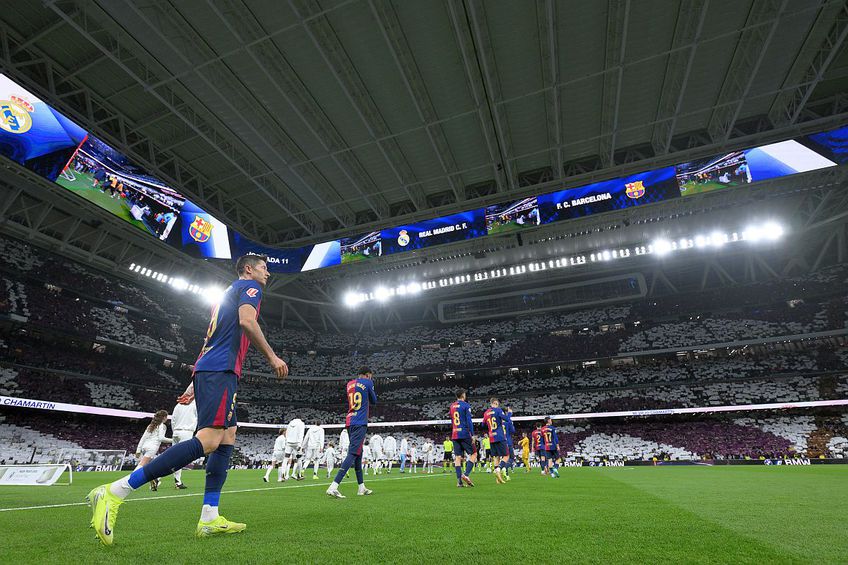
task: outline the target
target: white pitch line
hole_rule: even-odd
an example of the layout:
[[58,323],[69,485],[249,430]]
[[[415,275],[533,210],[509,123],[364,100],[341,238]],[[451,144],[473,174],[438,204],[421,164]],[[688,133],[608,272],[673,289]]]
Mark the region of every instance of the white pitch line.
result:
[[[328,486],[328,483],[312,483],[306,484],[264,487],[223,491],[222,494],[241,493],[274,490]],[[88,502],[77,502],[73,503],[69,503],[35,506],[7,508],[0,508],[0,512],[5,512],[78,506],[89,506]],[[151,496],[142,498],[130,499],[125,500],[125,502],[134,502],[204,496],[204,492],[194,493],[159,496]],[[381,482],[421,478],[438,476],[437,474],[429,475],[424,474],[417,476],[396,477],[380,479],[375,479],[368,482]]]

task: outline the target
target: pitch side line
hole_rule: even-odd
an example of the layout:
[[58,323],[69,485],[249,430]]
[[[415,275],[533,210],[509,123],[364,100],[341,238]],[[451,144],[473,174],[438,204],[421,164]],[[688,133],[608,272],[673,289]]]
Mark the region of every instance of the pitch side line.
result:
[[[230,494],[263,491],[317,487],[326,487],[329,483],[309,483],[311,484],[291,485],[231,490],[222,492],[222,494]],[[0,512],[4,512],[54,508],[80,506],[89,506],[87,502],[69,503],[11,508],[0,508]],[[194,493],[159,496],[154,496],[125,500],[125,502],[134,502],[203,496],[204,492]],[[440,475],[435,473],[431,475],[423,474],[419,476],[396,477],[381,479],[375,479],[368,482],[381,482],[412,479],[430,477],[434,477]]]

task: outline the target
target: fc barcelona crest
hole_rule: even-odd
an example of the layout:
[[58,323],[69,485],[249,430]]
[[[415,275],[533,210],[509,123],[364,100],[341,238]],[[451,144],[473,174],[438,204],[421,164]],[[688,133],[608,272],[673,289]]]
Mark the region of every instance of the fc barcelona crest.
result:
[[209,240],[213,227],[212,223],[203,219],[201,216],[197,215],[189,228],[189,235],[196,241],[200,243],[204,243]]
[[643,181],[640,180],[625,184],[626,193],[627,197],[633,199],[637,199],[641,197],[645,194],[646,190],[643,184]]

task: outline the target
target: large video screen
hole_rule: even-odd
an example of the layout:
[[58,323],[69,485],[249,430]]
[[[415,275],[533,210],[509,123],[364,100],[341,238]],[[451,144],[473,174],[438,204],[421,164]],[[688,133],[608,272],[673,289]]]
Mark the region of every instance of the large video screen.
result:
[[294,273],[328,267],[340,264],[340,245],[338,241],[334,241],[294,248],[275,248],[262,245],[248,239],[236,232],[232,232],[234,257],[238,257],[250,253],[264,255],[268,260],[268,268],[271,273]]
[[656,170],[579,187],[538,196],[539,211],[542,223],[548,223],[637,206],[680,197],[673,166]]
[[824,145],[829,139],[820,137],[821,143],[820,150],[816,151],[816,143],[811,141],[812,136],[798,140],[789,140],[680,164],[675,167],[680,193],[684,196],[691,196],[697,194],[736,187],[755,182],[836,166],[838,163],[828,157],[841,152],[845,149],[834,142],[831,147]]
[[537,197],[531,197],[503,204],[499,204],[486,207],[485,216],[487,235],[498,235],[511,233],[538,226],[540,221]]
[[17,84],[4,75],[0,74],[0,153],[15,162],[49,180],[54,181],[66,166],[87,134],[85,130],[53,109],[30,92]]
[[384,230],[381,232],[382,248],[382,254],[391,254],[475,238],[487,235],[485,217],[483,209],[478,209]]
[[358,262],[376,258],[382,256],[382,240],[380,231],[369,232],[369,233],[353,237],[345,238],[339,240],[340,246],[341,264],[346,264]]

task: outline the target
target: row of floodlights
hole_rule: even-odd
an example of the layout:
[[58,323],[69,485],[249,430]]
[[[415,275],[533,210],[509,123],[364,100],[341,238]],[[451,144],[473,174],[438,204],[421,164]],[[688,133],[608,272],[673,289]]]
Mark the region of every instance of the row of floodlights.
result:
[[129,271],[145,276],[169,286],[179,292],[187,292],[195,294],[210,303],[215,304],[220,301],[224,291],[219,287],[206,287],[190,283],[183,278],[170,276],[164,273],[158,272],[138,264],[132,263],[129,267]]
[[422,282],[412,282],[393,287],[379,286],[369,292],[357,291],[349,291],[344,296],[344,304],[352,308],[369,301],[385,302],[396,296],[416,295],[424,291],[476,282],[482,282],[502,278],[591,263],[606,262],[629,257],[649,255],[664,256],[676,251],[691,249],[719,248],[727,244],[744,241],[753,243],[776,241],[784,235],[785,231],[781,225],[775,222],[768,222],[763,224],[750,226],[741,232],[722,232],[718,231],[673,240],[662,238],[657,239],[646,245],[606,250],[591,253],[533,262],[522,265],[516,265]]

